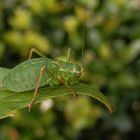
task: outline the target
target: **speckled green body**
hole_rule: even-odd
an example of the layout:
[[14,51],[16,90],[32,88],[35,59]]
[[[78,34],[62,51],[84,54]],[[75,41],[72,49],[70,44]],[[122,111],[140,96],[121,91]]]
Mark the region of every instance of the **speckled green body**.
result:
[[47,58],[35,58],[23,62],[18,65],[15,67],[3,78],[2,83],[3,87],[8,90],[16,92],[22,92],[31,90],[35,89],[38,77],[40,73],[41,68],[46,65],[46,69],[41,78],[40,84],[40,88],[42,86],[47,86],[60,85],[61,83],[59,79],[62,78],[65,83],[68,84],[72,84],[77,82],[79,78],[78,72],[79,73],[81,69],[78,65],[65,62],[56,60],[54,60]]

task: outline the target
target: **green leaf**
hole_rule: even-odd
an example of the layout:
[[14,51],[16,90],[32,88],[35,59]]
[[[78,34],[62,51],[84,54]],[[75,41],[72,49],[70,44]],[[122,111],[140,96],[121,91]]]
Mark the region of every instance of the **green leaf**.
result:
[[[84,84],[78,83],[80,84],[73,85],[69,88],[65,86],[46,87],[39,89],[35,104],[36,103],[37,103],[50,98],[55,98],[57,97],[66,95],[74,93],[84,95],[90,96],[96,99],[101,102],[108,108],[111,113],[112,111],[112,110],[111,106],[105,96],[96,88],[92,86]],[[31,101],[33,94],[34,91],[30,91],[18,93],[13,92],[4,90],[1,87],[0,92],[0,119],[6,117],[11,116],[13,112],[19,109],[25,108]],[[5,75],[6,75],[9,73],[10,69],[2,68],[0,66],[0,84]]]
[[[73,85],[69,88],[65,86],[46,87],[39,89],[35,104],[36,103],[37,103],[50,98],[53,98],[70,94],[72,94],[72,91],[78,94],[91,96],[92,97],[98,100],[104,104],[110,111],[111,113],[112,111],[111,106],[106,98],[98,89],[88,85],[79,83],[80,84]],[[2,118],[10,116],[12,113],[13,112],[19,109],[25,108],[31,101],[33,95],[33,91],[24,92],[20,93],[11,92],[11,91],[0,90],[0,118]]]

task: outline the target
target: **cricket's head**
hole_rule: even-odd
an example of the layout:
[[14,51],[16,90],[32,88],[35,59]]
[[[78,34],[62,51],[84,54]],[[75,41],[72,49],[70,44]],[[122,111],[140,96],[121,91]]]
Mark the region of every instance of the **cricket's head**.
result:
[[59,66],[59,72],[61,77],[65,82],[69,84],[73,84],[77,82],[78,82],[79,79],[83,71],[83,70],[79,65],[71,63],[61,61],[57,61],[57,65]]

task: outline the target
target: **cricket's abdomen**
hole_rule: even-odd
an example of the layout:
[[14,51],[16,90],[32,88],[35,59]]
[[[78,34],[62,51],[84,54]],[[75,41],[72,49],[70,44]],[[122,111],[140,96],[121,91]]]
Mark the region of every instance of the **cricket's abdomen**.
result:
[[[3,80],[3,86],[8,90],[16,92],[20,92],[27,91],[35,89],[37,82],[38,77],[40,73],[41,68],[44,66],[45,66],[49,68],[52,62],[52,60],[47,58],[33,58],[35,59],[28,60],[20,64],[14,68],[9,73]],[[50,80],[49,74],[45,71],[42,76],[41,79],[40,86],[44,86],[49,84],[49,80]]]

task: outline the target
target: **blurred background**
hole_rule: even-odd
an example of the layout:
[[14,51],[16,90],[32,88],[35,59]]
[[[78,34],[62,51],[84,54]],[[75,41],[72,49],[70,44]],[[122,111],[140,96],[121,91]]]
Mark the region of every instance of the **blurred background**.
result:
[[35,105],[30,113],[26,109],[16,112],[15,118],[7,118],[0,120],[0,140],[132,140],[136,140],[140,139],[140,53],[140,0],[72,0],[0,0],[0,66],[3,67],[11,68],[28,58],[29,51],[33,46],[50,58],[65,59],[67,58],[67,49],[71,47],[74,62],[85,68],[84,73],[81,78],[81,82],[96,86],[100,89],[105,96],[109,99],[113,108],[113,112],[111,115],[108,111],[101,103],[91,98],[84,96],[78,96],[74,102],[73,101],[70,96],[57,98],[58,99],[44,101],[42,104]]

